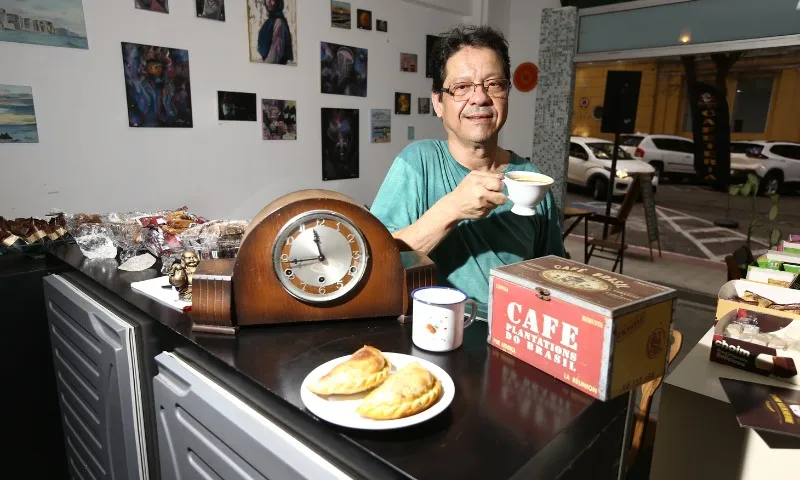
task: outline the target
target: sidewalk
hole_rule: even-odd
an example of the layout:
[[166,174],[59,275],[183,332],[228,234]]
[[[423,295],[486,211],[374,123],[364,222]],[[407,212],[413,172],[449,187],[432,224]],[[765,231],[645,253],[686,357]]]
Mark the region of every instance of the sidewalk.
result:
[[[654,246],[654,261],[650,262],[650,254],[648,249],[629,245],[624,257],[623,275],[632,277],[668,286],[689,294],[696,293],[702,294],[716,298],[720,287],[727,281],[727,272],[725,264],[673,253],[663,252],[661,258]],[[583,263],[584,257],[584,244],[582,236],[570,235],[565,241],[565,247],[573,260]],[[591,265],[610,270],[614,261],[593,257],[589,260]],[[612,256],[609,252],[597,252],[604,256]]]

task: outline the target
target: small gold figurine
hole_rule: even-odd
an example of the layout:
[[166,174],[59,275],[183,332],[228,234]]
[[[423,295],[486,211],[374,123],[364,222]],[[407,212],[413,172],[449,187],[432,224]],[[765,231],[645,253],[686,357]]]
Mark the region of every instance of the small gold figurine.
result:
[[192,302],[192,281],[193,275],[199,264],[200,260],[196,253],[187,249],[181,255],[181,261],[173,264],[169,270],[169,281],[170,285],[174,286],[179,293],[179,299],[188,302]]

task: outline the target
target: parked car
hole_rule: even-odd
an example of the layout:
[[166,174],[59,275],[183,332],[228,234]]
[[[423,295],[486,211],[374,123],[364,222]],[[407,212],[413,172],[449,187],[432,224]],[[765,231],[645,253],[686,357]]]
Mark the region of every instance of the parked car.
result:
[[[568,182],[588,189],[594,199],[604,201],[607,197],[614,144],[606,140],[586,137],[571,136],[568,171]],[[613,196],[621,196],[626,194],[632,183],[632,173],[655,173],[655,169],[650,165],[634,158],[622,148],[618,148],[618,159],[616,167],[616,178],[613,188]],[[659,178],[653,174],[652,187],[657,191]]]
[[760,179],[759,194],[771,194],[778,193],[782,187],[800,182],[800,144],[791,142],[763,141],[738,141],[731,143],[731,163],[749,161],[754,165],[754,170]]
[[622,148],[635,157],[651,165],[658,172],[658,176],[663,180],[665,176],[679,176],[695,175],[694,160],[694,146],[693,141],[681,136],[639,133],[630,135],[620,135],[620,141]]

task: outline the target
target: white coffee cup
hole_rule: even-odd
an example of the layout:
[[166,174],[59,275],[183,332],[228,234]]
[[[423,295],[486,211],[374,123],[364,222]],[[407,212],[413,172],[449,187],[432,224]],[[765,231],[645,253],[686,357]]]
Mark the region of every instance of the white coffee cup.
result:
[[539,173],[524,171],[517,171],[504,174],[504,182],[508,189],[509,194],[508,197],[514,205],[510,211],[518,215],[529,216],[536,215],[536,206],[544,199],[554,180],[550,177]]
[[[477,314],[477,303],[460,290],[454,288],[433,286],[420,288],[413,291],[412,341],[418,347],[427,351],[440,352],[455,350],[463,344],[463,330],[472,324]],[[471,304],[472,310],[469,318],[465,319],[465,304]]]

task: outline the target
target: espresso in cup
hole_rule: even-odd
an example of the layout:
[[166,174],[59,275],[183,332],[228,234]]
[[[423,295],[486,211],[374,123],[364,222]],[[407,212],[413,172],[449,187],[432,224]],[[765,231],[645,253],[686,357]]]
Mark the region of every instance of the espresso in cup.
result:
[[518,171],[505,174],[504,182],[508,190],[508,197],[514,205],[511,210],[515,214],[527,216],[536,215],[535,207],[543,200],[553,182],[553,179],[543,174],[532,172]]
[[510,173],[505,176],[509,178],[518,182],[534,185],[546,185],[550,183],[545,181],[541,179],[536,178],[535,174],[527,175],[523,173]]

